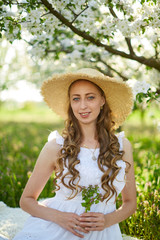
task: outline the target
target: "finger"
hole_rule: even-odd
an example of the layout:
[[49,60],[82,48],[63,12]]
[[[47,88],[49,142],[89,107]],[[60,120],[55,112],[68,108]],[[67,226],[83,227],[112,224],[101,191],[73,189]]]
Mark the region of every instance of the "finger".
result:
[[86,227],[96,227],[100,226],[100,223],[96,222],[97,223],[89,222],[84,222],[80,224],[80,226],[86,229]]
[[74,223],[74,226],[78,226],[80,223],[80,221],[75,219],[73,223]]
[[82,227],[78,226],[77,229],[79,231],[85,233],[89,233],[89,231]]
[[73,220],[74,219],[75,219],[79,221],[80,217],[80,215],[74,214]]
[[88,233],[89,233],[89,231],[82,227],[77,225],[77,226],[73,228],[81,232]]
[[80,231],[85,232],[83,233],[88,233],[88,231],[86,230],[81,226],[81,222],[75,219],[74,222],[74,226],[72,228],[77,230]]
[[98,220],[98,218],[97,217],[93,217],[87,216],[89,217],[81,217],[80,222],[80,223],[83,222],[97,222]]
[[101,227],[86,227],[85,229],[89,231],[102,231],[104,229]]
[[[77,232],[72,228],[70,230],[71,234],[72,233],[76,236],[81,237],[79,238],[84,238],[84,235],[81,234]],[[86,229],[86,231],[87,231],[87,230]]]
[[86,212],[88,213],[83,213],[79,216],[82,217],[97,217],[102,213],[94,212]]

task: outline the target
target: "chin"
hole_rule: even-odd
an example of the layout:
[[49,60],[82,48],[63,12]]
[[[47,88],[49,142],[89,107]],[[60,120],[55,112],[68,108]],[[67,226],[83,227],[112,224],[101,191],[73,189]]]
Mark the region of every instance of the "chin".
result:
[[78,120],[80,124],[84,124],[89,125],[87,124],[92,124],[97,121],[95,120],[97,119],[78,119]]

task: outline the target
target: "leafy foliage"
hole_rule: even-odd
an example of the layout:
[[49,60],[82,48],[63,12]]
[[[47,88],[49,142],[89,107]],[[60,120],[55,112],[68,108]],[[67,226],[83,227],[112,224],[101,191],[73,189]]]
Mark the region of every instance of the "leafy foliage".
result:
[[[154,69],[160,71],[159,59],[159,45],[160,41],[159,37],[160,25],[159,11],[160,8],[159,1],[152,0],[148,1],[139,1],[131,0],[127,1],[121,0],[108,1],[100,0],[76,0],[72,1],[64,0],[56,0],[58,1],[49,0],[35,1],[37,0],[15,1],[0,1],[0,36],[4,35],[11,43],[16,39],[23,39],[28,42],[32,48],[31,53],[38,58],[45,58],[49,53],[55,60],[59,59],[67,65],[72,62],[81,61],[83,65],[87,63],[97,67],[109,75],[115,75],[121,77],[125,80],[134,74],[138,76],[137,69],[142,73],[146,68],[138,68],[141,64],[147,67],[147,71]],[[133,64],[130,64],[130,60],[133,60]],[[27,38],[24,36],[27,31]]]
[[[160,170],[158,160],[160,156],[158,149],[159,141],[154,139],[152,142],[152,139],[141,137],[138,141],[139,147],[135,149],[133,153],[134,155],[135,163],[136,167],[135,168],[135,172],[137,188],[137,211],[130,217],[126,220],[120,223],[121,229],[127,234],[136,236],[146,240],[158,240],[160,237],[160,233],[158,227],[160,223]],[[121,204],[120,198],[117,206]],[[134,141],[136,142],[136,138]]]
[[152,92],[151,88],[149,88],[146,93],[141,92],[136,95],[136,100],[140,103],[142,103],[145,98],[146,100],[147,104],[148,103],[154,100],[160,101],[159,100],[160,94],[156,93],[157,92]]
[[98,186],[95,186],[89,185],[89,187],[83,187],[82,190],[82,200],[85,201],[80,204],[84,207],[85,207],[85,212],[91,211],[90,210],[90,209],[93,203],[94,204],[98,204],[102,197],[100,193],[98,191]]

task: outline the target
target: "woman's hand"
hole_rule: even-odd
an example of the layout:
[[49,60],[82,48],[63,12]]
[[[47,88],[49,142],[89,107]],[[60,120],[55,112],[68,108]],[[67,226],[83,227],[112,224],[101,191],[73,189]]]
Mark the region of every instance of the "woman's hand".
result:
[[85,230],[90,231],[101,231],[105,229],[107,225],[106,222],[106,215],[102,214],[104,213],[92,212],[86,212],[88,213],[84,213],[80,215],[80,226],[84,228]]
[[[63,228],[64,228],[72,233],[77,236],[81,238],[85,237],[83,236],[85,235],[80,234],[79,232],[88,233],[89,231],[83,228],[80,223],[80,216],[74,213],[66,212],[59,212],[56,220],[56,223],[62,227]],[[78,233],[77,231],[78,230]]]

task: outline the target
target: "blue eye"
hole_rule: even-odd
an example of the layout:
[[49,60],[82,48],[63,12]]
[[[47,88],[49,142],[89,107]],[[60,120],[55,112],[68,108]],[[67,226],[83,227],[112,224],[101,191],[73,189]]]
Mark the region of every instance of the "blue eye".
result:
[[77,97],[73,98],[73,101],[78,101],[79,99],[80,98]]
[[89,96],[88,99],[91,100],[95,98],[94,96]]

